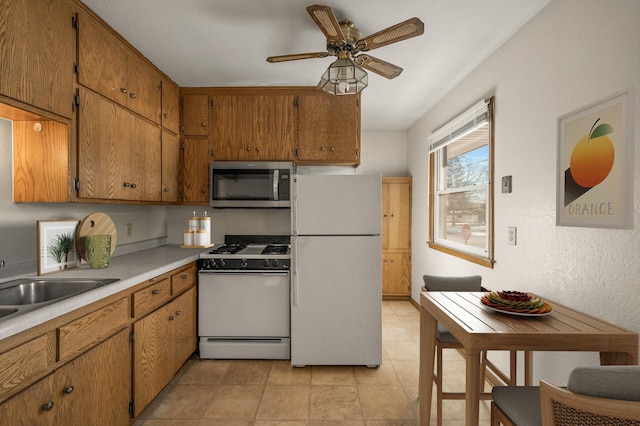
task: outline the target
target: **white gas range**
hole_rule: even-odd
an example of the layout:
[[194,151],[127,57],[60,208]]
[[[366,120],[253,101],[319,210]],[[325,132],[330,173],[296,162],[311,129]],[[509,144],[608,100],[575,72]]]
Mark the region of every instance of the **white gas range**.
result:
[[290,240],[290,236],[256,235],[226,235],[225,244],[201,255],[198,264],[198,329],[200,357],[222,359],[290,359],[290,353]]

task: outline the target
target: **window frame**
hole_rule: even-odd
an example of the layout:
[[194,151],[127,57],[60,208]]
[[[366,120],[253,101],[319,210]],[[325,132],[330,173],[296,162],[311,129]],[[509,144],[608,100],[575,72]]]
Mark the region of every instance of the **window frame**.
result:
[[435,241],[436,229],[436,186],[436,166],[435,162],[437,151],[443,147],[438,148],[429,153],[429,235],[428,244],[429,248],[481,265],[492,269],[495,262],[494,253],[494,132],[494,97],[490,97],[486,102],[488,113],[488,123],[489,127],[488,134],[488,171],[487,196],[487,252],[486,257],[481,255],[457,249],[456,248],[440,244]]

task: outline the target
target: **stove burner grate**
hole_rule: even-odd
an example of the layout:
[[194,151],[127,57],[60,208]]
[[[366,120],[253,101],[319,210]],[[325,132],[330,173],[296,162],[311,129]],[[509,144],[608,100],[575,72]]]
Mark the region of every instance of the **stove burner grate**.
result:
[[269,244],[262,250],[261,254],[265,255],[274,254],[287,254],[289,251],[289,245],[283,245]]
[[237,243],[233,244],[225,244],[219,247],[215,248],[211,251],[208,253],[213,254],[233,254],[237,253],[247,247],[247,244],[241,243]]

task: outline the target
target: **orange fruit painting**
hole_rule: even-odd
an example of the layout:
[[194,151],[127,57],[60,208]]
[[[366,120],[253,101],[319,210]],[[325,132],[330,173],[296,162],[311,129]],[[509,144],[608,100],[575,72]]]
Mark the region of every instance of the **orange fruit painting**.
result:
[[573,149],[570,160],[570,172],[573,179],[577,184],[585,188],[591,188],[602,182],[609,174],[614,164],[615,152],[613,144],[611,140],[607,135],[614,132],[613,126],[605,123],[595,127],[600,120],[599,117],[593,125],[589,133],[580,139]]

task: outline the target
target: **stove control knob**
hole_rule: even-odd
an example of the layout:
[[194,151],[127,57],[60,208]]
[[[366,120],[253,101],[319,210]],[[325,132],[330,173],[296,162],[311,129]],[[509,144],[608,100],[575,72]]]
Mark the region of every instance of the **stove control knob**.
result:
[[264,267],[268,267],[270,264],[269,260],[267,259],[266,258],[263,262]]
[[218,265],[221,267],[225,267],[226,266],[226,262],[222,259],[219,259],[218,261]]
[[240,264],[240,265],[242,268],[246,268],[247,266],[247,262],[246,260],[242,260]]
[[207,268],[210,269],[215,269],[216,267],[216,260],[214,259],[212,259],[208,261]]
[[276,259],[275,258],[272,262],[272,265],[275,267],[277,267],[279,264],[278,260]]

